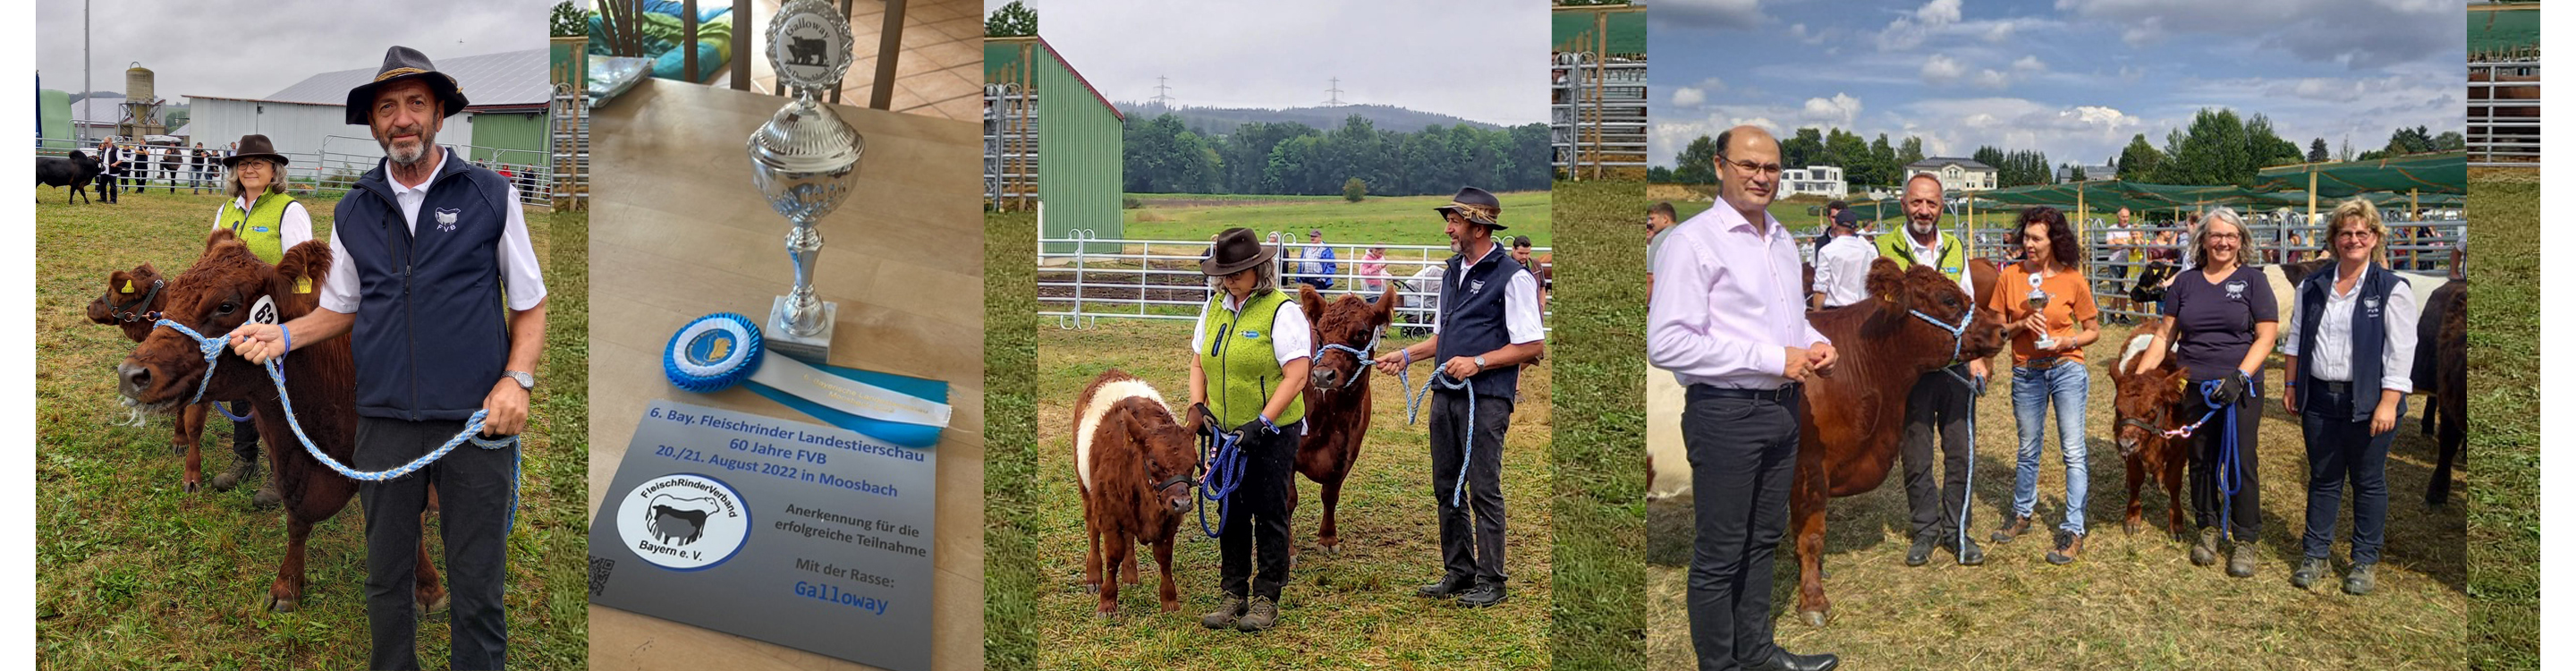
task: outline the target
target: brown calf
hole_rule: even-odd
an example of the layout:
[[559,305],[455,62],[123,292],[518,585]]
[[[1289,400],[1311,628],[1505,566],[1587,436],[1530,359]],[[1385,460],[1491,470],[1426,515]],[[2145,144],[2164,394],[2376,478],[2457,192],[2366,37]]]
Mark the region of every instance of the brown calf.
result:
[[2120,357],[2103,365],[2115,385],[2115,442],[2126,467],[2128,495],[2123,529],[2132,535],[2143,527],[2142,485],[2151,473],[2168,497],[2167,531],[2177,536],[2185,535],[2183,490],[2189,438],[2168,437],[2166,433],[2198,418],[2177,416],[2176,406],[2184,399],[2187,377],[2171,355],[2164,357],[2157,369],[2136,371],[2138,361],[2164,323],[2164,317],[2150,317],[2135,328]]
[[1089,545],[1085,560],[1084,586],[1098,592],[1097,616],[1115,615],[1120,582],[1140,583],[1135,550],[1138,545],[1151,545],[1160,572],[1159,599],[1162,612],[1180,609],[1171,561],[1180,523],[1194,506],[1193,476],[1199,466],[1194,430],[1200,421],[1185,426],[1174,417],[1152,385],[1115,368],[1102,373],[1082,393],[1076,406],[1076,463]]
[[[140,343],[154,330],[155,315],[163,308],[167,281],[151,264],[145,263],[129,271],[112,271],[107,290],[87,307],[86,315],[94,323],[117,326],[131,340]],[[211,402],[192,404],[175,413],[172,447],[175,454],[184,455],[183,488],[188,493],[198,492],[203,482],[199,447]]]

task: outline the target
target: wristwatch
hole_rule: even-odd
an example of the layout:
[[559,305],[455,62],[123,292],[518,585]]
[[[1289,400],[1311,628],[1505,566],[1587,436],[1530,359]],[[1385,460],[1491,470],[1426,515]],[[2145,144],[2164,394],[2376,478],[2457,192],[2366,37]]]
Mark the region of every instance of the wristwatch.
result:
[[1477,373],[1481,373],[1485,371],[1487,367],[1487,363],[1484,357],[1480,355],[1473,358],[1473,362],[1477,365]]
[[525,390],[532,390],[535,384],[535,381],[531,373],[524,371],[509,370],[504,372],[504,377],[508,378],[514,381]]

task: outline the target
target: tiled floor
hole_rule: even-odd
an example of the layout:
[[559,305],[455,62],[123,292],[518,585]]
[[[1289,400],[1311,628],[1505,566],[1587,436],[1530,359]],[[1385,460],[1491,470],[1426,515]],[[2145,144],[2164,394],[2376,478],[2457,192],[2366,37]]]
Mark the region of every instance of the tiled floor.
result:
[[[907,4],[890,110],[962,121],[977,121],[981,114],[980,93],[983,27],[979,0],[911,0]],[[843,80],[843,104],[866,106],[872,89],[886,4],[883,0],[855,0],[850,18],[857,57]],[[752,52],[752,91],[772,91],[776,81],[765,56]],[[753,11],[750,34],[758,35],[781,4],[779,0],[754,0]],[[730,86],[729,82],[719,79],[716,86]]]

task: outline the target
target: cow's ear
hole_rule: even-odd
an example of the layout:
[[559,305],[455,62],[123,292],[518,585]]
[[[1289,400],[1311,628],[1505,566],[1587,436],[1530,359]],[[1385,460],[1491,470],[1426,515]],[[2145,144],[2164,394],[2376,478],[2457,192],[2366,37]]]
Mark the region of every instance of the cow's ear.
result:
[[1889,303],[1896,309],[1910,309],[1910,297],[1907,289],[1905,271],[1892,259],[1882,257],[1872,262],[1866,281],[1866,288],[1871,295]]
[[228,228],[216,228],[207,236],[204,251],[211,252],[220,242],[236,240],[237,236]]
[[318,305],[319,288],[331,265],[331,255],[327,242],[316,240],[305,242],[287,250],[281,257],[276,269],[270,293],[277,298],[285,317],[292,318],[305,314]]
[[1381,327],[1391,324],[1394,312],[1399,299],[1398,286],[1393,282],[1387,282],[1383,292],[1374,305],[1371,318],[1372,326]]
[[135,284],[133,275],[123,270],[112,271],[109,284],[109,291],[121,295],[132,295],[146,289]]
[[1322,318],[1325,313],[1325,301],[1312,285],[1300,284],[1298,288],[1299,294],[1298,299],[1300,307],[1310,324],[1319,326]]

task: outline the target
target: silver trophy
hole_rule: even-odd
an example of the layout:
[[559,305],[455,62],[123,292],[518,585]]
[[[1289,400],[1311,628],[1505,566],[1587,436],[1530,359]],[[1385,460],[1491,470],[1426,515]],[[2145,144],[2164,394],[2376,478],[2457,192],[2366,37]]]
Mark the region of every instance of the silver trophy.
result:
[[[2041,314],[2052,295],[2041,289],[2042,279],[2039,275],[2034,275],[2027,276],[2031,288],[2027,296],[2028,304],[2034,314]],[[2051,334],[2043,327],[2038,337],[2034,343],[2035,347],[2043,350],[2056,348],[2056,342]]]
[[776,352],[817,364],[828,362],[838,304],[817,299],[813,286],[814,265],[825,241],[814,225],[844,201],[864,150],[864,139],[819,100],[820,94],[837,89],[850,63],[853,40],[847,19],[826,0],[789,0],[768,25],[769,60],[779,81],[791,89],[793,98],[750,136],[747,145],[755,183],[774,210],[793,224],[784,244],[794,266],[795,282],[789,293],[774,300],[763,338]]

